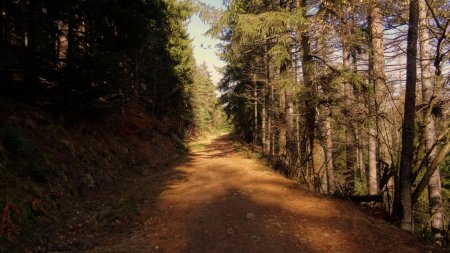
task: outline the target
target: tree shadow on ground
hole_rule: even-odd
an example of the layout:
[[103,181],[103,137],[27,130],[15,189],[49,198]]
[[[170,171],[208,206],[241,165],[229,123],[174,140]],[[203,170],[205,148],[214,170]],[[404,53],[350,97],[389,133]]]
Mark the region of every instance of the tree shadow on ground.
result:
[[136,184],[136,188],[128,190],[132,195],[139,191],[144,192],[138,217],[133,217],[129,220],[131,227],[126,220],[116,225],[116,230],[103,230],[93,242],[86,247],[77,250],[86,252],[162,252],[171,253],[184,252],[197,253],[304,252],[425,252],[430,250],[429,246],[423,245],[413,236],[384,221],[370,217],[348,202],[317,195],[300,186],[296,183],[268,170],[257,170],[258,163],[253,160],[245,158],[233,151],[229,136],[221,136],[205,146],[203,150],[186,155],[168,166],[156,177],[145,177]]
[[384,221],[369,217],[349,202],[329,198],[312,193],[293,182],[269,171],[254,171],[255,162],[234,153],[229,136],[222,136],[205,146],[204,150],[190,155],[193,167],[186,170],[192,174],[181,184],[177,183],[168,188],[165,200],[154,210],[152,220],[149,224],[149,247],[155,252],[271,252],[422,252],[429,250],[429,245],[423,245],[413,236]]
[[49,246],[49,251],[62,252],[86,252],[94,249],[98,246],[105,245],[113,245],[117,242],[118,238],[125,238],[133,234],[141,234],[145,227],[145,224],[140,222],[142,208],[146,206],[152,206],[161,194],[167,187],[175,182],[182,182],[188,175],[183,172],[175,169],[181,165],[189,164],[191,161],[190,155],[182,153],[164,163],[159,165],[149,164],[145,165],[140,173],[129,175],[116,181],[110,185],[97,189],[95,193],[78,199],[78,203],[74,204],[73,212],[66,214],[67,220],[67,227],[61,229],[66,231],[55,231],[52,236],[56,237],[51,242]]

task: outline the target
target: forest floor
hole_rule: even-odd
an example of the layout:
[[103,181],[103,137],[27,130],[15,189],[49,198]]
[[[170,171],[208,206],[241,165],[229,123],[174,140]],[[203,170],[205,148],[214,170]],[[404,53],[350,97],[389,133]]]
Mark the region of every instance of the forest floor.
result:
[[[116,193],[105,193],[90,201],[93,203],[120,195],[124,204],[128,197],[140,202],[134,215],[119,216],[108,224],[96,225],[94,229],[82,229],[83,234],[73,234],[71,238],[77,238],[77,242],[72,242],[71,247],[54,249],[58,252],[160,252],[172,253],[181,252],[240,252],[379,252],[433,252],[432,248],[415,237],[384,221],[370,216],[362,211],[360,207],[352,202],[334,199],[313,193],[299,184],[276,173],[256,159],[247,158],[239,152],[228,135],[220,135],[194,145],[197,149],[160,171],[158,175],[151,173],[136,179],[131,183],[118,188]],[[67,241],[67,235],[61,237],[61,241]]]

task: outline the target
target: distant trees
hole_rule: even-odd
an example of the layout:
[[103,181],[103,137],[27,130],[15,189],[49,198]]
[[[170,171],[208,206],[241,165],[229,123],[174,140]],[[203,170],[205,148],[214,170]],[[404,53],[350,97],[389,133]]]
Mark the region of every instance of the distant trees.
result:
[[216,88],[213,83],[205,63],[197,66],[194,72],[194,81],[190,88],[190,104],[191,102],[194,118],[194,124],[198,133],[215,129],[220,129],[226,121],[226,116],[223,111],[222,107],[216,94]]
[[[449,182],[448,171],[439,176],[438,164],[443,165],[449,147],[448,120],[448,70],[449,49],[448,32],[450,7],[446,1],[432,0],[411,1],[410,6],[406,3],[378,0],[336,2],[308,0],[272,1],[227,1],[227,11],[204,17],[217,17],[210,32],[223,40],[221,56],[227,63],[221,85],[223,103],[228,114],[232,117],[236,131],[245,140],[261,146],[259,150],[279,170],[291,177],[304,182],[315,191],[345,195],[362,195],[365,201],[376,200],[382,195],[387,214],[400,217],[405,229],[412,230],[414,218],[417,222],[419,205],[414,205],[429,183],[428,197],[421,198],[429,201],[433,232],[441,233],[443,229],[442,212],[449,212],[444,208],[449,190],[439,188],[442,182]],[[416,82],[420,84],[422,95],[416,93]],[[416,72],[418,62],[422,68]]]

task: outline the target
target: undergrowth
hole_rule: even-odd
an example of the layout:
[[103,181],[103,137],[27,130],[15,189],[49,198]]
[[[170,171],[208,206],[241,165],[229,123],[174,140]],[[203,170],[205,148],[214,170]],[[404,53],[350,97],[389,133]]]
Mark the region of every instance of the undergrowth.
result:
[[[144,115],[112,115],[95,122],[68,123],[41,109],[24,105],[13,100],[4,101],[0,96],[0,105],[5,104],[0,110],[0,252],[47,252],[54,233],[67,222],[65,217],[74,212],[73,205],[83,202],[84,198],[96,193],[100,189],[114,186],[122,180],[133,175],[137,176],[156,167],[151,164],[160,164],[172,158],[173,154],[186,152],[187,147],[175,133],[168,132],[165,124]],[[109,215],[111,219],[136,210],[137,206],[132,202],[121,203],[123,207],[117,208]]]

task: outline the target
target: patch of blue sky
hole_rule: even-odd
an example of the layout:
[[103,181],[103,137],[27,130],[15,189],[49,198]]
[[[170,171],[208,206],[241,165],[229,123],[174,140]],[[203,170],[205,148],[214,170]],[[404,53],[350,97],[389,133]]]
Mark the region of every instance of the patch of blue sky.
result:
[[[215,84],[218,84],[223,75],[220,72],[220,70],[225,64],[218,56],[219,48],[218,50],[217,45],[220,41],[205,34],[210,28],[210,26],[201,21],[198,15],[194,15],[191,19],[188,27],[188,31],[192,40],[192,43],[194,54],[197,64],[206,63],[212,79]],[[217,8],[223,8],[223,0],[200,0],[204,3]]]

